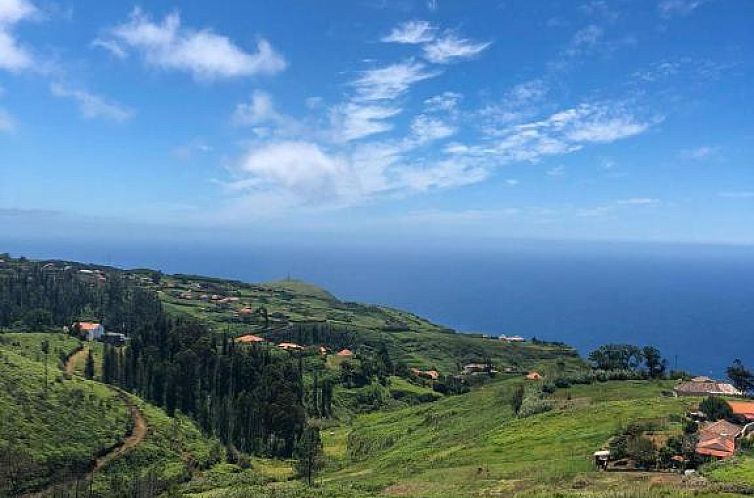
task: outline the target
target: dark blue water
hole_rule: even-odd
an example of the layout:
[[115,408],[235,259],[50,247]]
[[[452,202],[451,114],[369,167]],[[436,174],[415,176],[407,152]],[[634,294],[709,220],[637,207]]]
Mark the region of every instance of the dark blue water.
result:
[[167,272],[193,273],[255,281],[292,277],[308,280],[329,290],[342,299],[387,304],[412,311],[434,321],[464,331],[515,334],[567,342],[585,353],[601,343],[616,342],[658,345],[673,366],[720,377],[731,360],[739,357],[754,368],[754,252],[751,248],[528,243],[511,243],[501,247],[472,250],[417,248],[398,249],[303,247],[282,249],[270,247],[231,248],[227,246],[120,245],[4,241],[0,250],[37,258],[53,257],[112,264],[119,266],[159,268]]

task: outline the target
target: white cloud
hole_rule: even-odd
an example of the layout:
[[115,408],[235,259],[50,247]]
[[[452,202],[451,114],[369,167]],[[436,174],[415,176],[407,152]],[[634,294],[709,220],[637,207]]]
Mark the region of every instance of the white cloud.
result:
[[90,47],[101,48],[109,52],[114,56],[119,59],[125,59],[129,56],[127,50],[118,43],[112,40],[97,38],[91,42]]
[[395,116],[400,113],[401,109],[393,107],[380,105],[364,105],[356,103],[346,103],[332,109],[330,118],[333,130],[333,138],[337,141],[347,142],[390,130],[394,127],[385,120]]
[[22,20],[30,18],[37,13],[36,7],[31,3],[25,0],[0,0],[0,25],[5,26],[14,24]]
[[10,132],[14,130],[15,126],[14,122],[10,115],[4,110],[0,108],[0,132]]
[[233,114],[233,120],[236,124],[243,125],[255,125],[267,122],[274,122],[278,123],[284,118],[276,110],[271,97],[267,92],[257,90],[253,92],[250,102],[237,104]]
[[404,94],[413,84],[434,77],[440,73],[427,71],[425,65],[411,60],[383,67],[366,71],[350,84],[356,89],[357,100],[370,101],[394,99]]
[[13,26],[19,22],[30,19],[36,15],[37,11],[36,6],[25,0],[0,0],[0,69],[16,72],[32,68],[34,64],[34,57],[28,49],[22,46],[14,36],[12,32]]
[[437,162],[427,167],[417,166],[400,170],[397,174],[399,180],[399,184],[413,191],[426,191],[432,189],[441,189],[455,187],[477,183],[486,179],[489,174],[489,170],[471,161],[460,159],[450,159]]
[[421,144],[450,137],[456,133],[457,129],[453,126],[439,119],[425,115],[419,115],[412,121],[411,128],[413,134],[417,141]]
[[71,99],[78,104],[81,114],[88,119],[101,118],[121,122],[128,120],[134,115],[133,110],[94,94],[82,90],[69,88],[59,83],[51,83],[50,90],[53,95],[60,98],[66,98]]
[[488,151],[506,161],[526,161],[535,162],[546,156],[566,154],[578,150],[588,143],[607,143],[639,134],[645,131],[652,125],[652,121],[641,120],[617,103],[602,103],[600,104],[585,104],[555,113],[543,120],[495,129],[486,129],[488,134],[499,139]]
[[457,108],[463,96],[458,93],[448,91],[430,98],[424,101],[426,112],[454,112]]
[[275,74],[285,69],[286,65],[285,59],[275,51],[267,40],[261,39],[257,42],[256,51],[251,53],[243,50],[225,36],[217,34],[208,28],[197,30],[182,26],[179,13],[170,14],[160,23],[153,22],[150,17],[138,8],[134,8],[128,21],[109,30],[108,35],[113,38],[106,40],[110,44],[114,43],[123,50],[130,49],[140,52],[147,64],[162,69],[190,72],[196,79],[205,80],[250,76],[260,74]]
[[343,160],[328,154],[316,144],[298,141],[285,141],[252,148],[241,160],[239,170],[249,177],[234,184],[237,189],[256,189],[260,187],[279,189],[296,194],[306,201],[313,202],[342,195],[346,192],[344,182],[349,176],[347,163]]
[[520,182],[519,180],[515,179],[506,179],[505,182],[507,185],[514,186],[518,185]]
[[432,41],[435,37],[436,29],[432,24],[426,21],[409,21],[404,22],[393,28],[394,29],[380,40],[383,42],[390,43],[413,44],[420,44]]
[[666,18],[681,15],[686,15],[690,14],[700,6],[707,2],[707,0],[661,0],[658,4],[658,10],[661,16],[666,17]]
[[476,57],[491,45],[491,42],[476,42],[463,38],[457,37],[454,33],[450,33],[430,43],[424,45],[424,56],[428,61],[438,64],[447,64]]

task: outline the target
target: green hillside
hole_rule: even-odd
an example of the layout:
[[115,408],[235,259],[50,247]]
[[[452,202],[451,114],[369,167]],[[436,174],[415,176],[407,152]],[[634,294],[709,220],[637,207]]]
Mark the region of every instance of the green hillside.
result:
[[43,364],[20,355],[0,343],[0,413],[0,447],[5,457],[19,466],[14,487],[18,490],[43,487],[71,471],[86,469],[93,456],[119,443],[129,429],[130,419],[127,409],[116,394],[106,386],[76,377],[67,378],[55,365],[50,367],[48,388],[45,389],[45,370]]
[[[386,345],[392,357],[412,367],[438,370],[445,375],[458,373],[460,365],[489,359],[499,368],[509,367],[523,370],[541,368],[558,360],[565,361],[568,366],[579,366],[583,365],[574,349],[561,344],[527,343],[505,343],[496,339],[458,333],[410,313],[383,306],[344,302],[311,284],[295,280],[287,280],[263,284],[252,284],[193,276],[164,276],[157,287],[160,297],[168,309],[174,312],[186,313],[206,321],[217,331],[229,331],[234,335],[251,332],[277,340],[302,340],[301,329],[316,327],[328,329],[341,336],[343,345],[355,348],[362,346],[373,348],[382,343]],[[269,319],[256,313],[249,317],[238,316],[243,307],[256,311],[263,307]],[[222,298],[234,298],[233,302],[222,302]]]

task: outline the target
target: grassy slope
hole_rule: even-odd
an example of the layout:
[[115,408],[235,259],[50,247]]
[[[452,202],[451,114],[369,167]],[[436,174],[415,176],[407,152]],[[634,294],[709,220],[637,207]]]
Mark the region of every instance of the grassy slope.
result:
[[590,456],[593,450],[600,448],[617,428],[631,421],[642,419],[656,419],[672,430],[681,428],[668,421],[667,415],[683,412],[695,400],[661,397],[660,392],[668,386],[662,383],[634,382],[614,382],[571,389],[571,400],[562,398],[558,408],[551,412],[522,419],[514,418],[508,404],[512,381],[502,381],[463,396],[447,398],[430,405],[409,408],[389,413],[376,413],[359,417],[354,424],[350,438],[351,448],[361,460],[329,475],[324,479],[331,485],[355,486],[375,494],[380,492],[411,497],[476,496],[482,493],[509,495],[526,492],[548,493],[577,487],[585,492],[603,493],[615,489],[624,489],[629,482],[634,489],[641,489],[647,478],[636,474],[601,474],[593,471]]
[[[41,462],[50,456],[67,460],[78,458],[88,462],[97,451],[119,442],[130,427],[131,419],[123,402],[105,385],[75,377],[65,381],[56,361],[50,360],[50,394],[45,401],[38,399],[43,390],[44,366],[37,361],[40,344],[45,339],[50,341],[50,357],[57,357],[59,352],[67,353],[78,347],[79,341],[59,333],[0,333],[0,386],[5,386],[0,392],[0,444],[7,442],[22,446]],[[183,416],[172,418],[158,408],[132,397],[146,419],[149,430],[145,440],[138,446],[98,471],[95,477],[93,489],[105,495],[115,495],[126,488],[128,482],[151,473],[168,485],[190,479],[192,469],[204,468],[215,462],[223,450],[216,441],[206,438],[195,424]],[[101,368],[102,343],[86,343],[94,352],[98,372]],[[84,364],[80,362],[75,371],[83,374]],[[40,479],[35,484],[47,484],[46,479]],[[82,397],[77,392],[84,392],[83,401],[74,401]]]
[[[44,365],[11,351],[6,345],[0,345],[0,385],[4,387],[0,392],[0,444],[10,444],[29,453],[37,463],[57,462],[55,466],[74,461],[88,462],[95,453],[120,441],[128,429],[130,421],[129,414],[123,404],[111,390],[101,384],[76,378],[66,380],[58,368],[50,367],[49,393],[44,394]],[[42,471],[38,480],[28,482],[35,485],[47,484],[47,471]]]

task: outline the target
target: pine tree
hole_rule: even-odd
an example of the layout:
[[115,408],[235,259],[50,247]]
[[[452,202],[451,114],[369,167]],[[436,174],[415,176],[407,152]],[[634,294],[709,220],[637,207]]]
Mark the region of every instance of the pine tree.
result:
[[300,477],[304,478],[309,486],[313,485],[313,481],[316,474],[324,465],[324,458],[321,438],[318,428],[307,425],[304,430],[298,442],[296,453],[297,458],[296,465],[297,472]]
[[95,366],[93,357],[91,349],[90,351],[89,349],[86,361],[84,372],[85,377],[88,379],[93,379],[95,372]]

